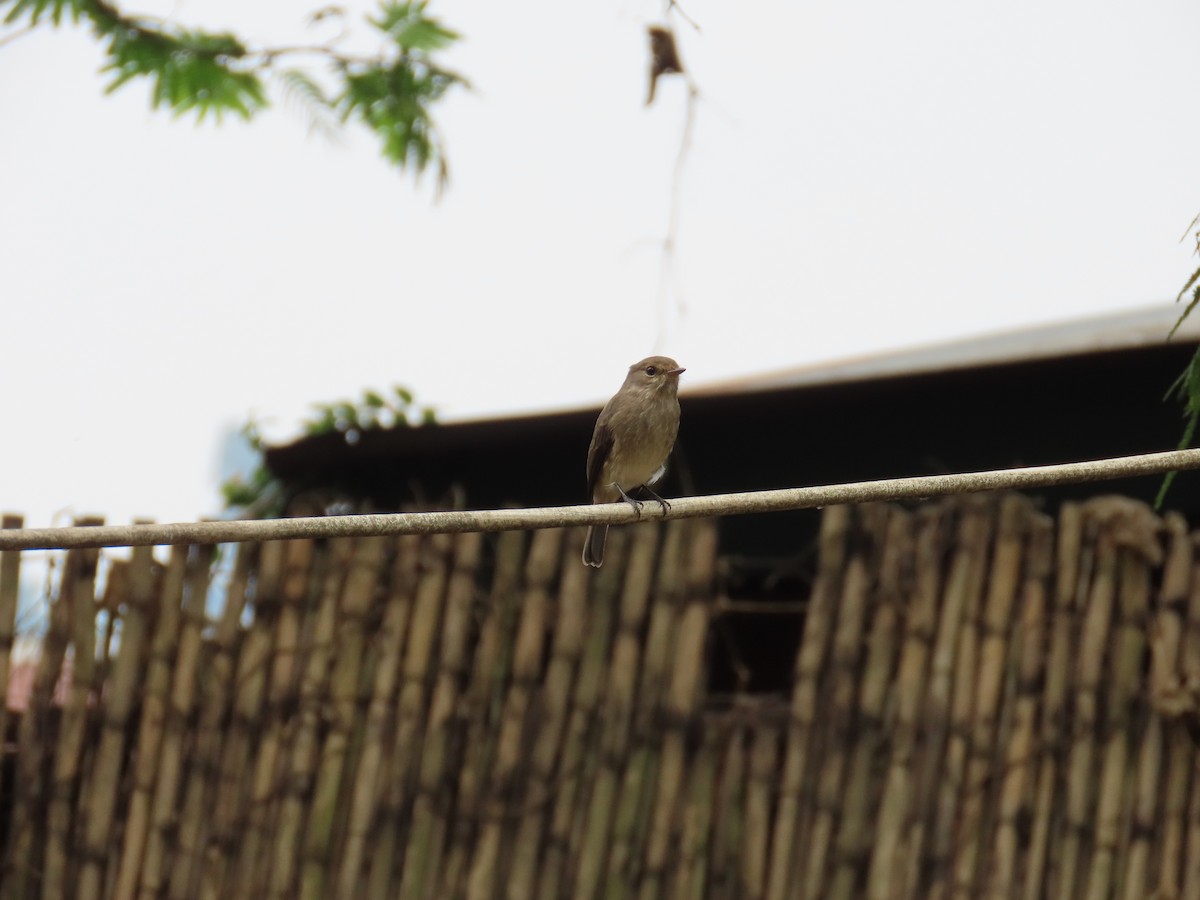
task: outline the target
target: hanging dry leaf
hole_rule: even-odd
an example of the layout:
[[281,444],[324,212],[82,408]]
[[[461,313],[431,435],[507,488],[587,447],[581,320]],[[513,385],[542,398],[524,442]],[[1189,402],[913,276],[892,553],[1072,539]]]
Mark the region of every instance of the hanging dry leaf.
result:
[[654,100],[658,78],[665,74],[681,74],[684,70],[679,57],[673,32],[668,28],[661,26],[649,26],[648,31],[651,53],[649,87],[646,105],[649,106]]

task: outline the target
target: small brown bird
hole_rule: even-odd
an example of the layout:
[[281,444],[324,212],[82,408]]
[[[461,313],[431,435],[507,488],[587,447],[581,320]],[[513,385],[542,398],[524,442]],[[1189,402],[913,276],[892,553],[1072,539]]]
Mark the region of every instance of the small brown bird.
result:
[[[677,393],[679,377],[685,370],[670,358],[653,355],[631,366],[623,385],[604,407],[597,420],[588,454],[587,465],[588,495],[592,503],[614,502],[621,498],[640,511],[642,503],[628,494],[641,487],[666,509],[670,505],[648,488],[664,474],[667,460],[676,439],[680,415]],[[608,525],[588,527],[582,555],[584,564],[595,567],[602,566]]]

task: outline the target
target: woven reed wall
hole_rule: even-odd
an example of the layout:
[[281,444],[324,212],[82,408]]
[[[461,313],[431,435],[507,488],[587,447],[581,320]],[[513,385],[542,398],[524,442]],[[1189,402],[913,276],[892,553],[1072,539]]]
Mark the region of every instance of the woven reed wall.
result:
[[[708,628],[721,601],[712,522],[613,530],[607,565],[596,573],[578,564],[578,532],[272,543],[240,547],[223,609],[206,619],[212,549],[176,547],[163,567],[144,549],[114,566],[96,599],[96,551],[68,553],[52,605],[29,712],[20,718],[0,897],[605,898],[1200,898],[1200,788],[1190,732],[1200,668],[1200,581],[1186,524],[1117,498],[1064,507],[1055,523],[1018,497],[960,499],[907,512],[884,505],[824,512],[819,566],[787,695],[740,696],[718,708],[705,699]],[[8,679],[18,554],[0,560],[0,679]],[[72,684],[57,704],[52,698],[65,653],[73,656]]]

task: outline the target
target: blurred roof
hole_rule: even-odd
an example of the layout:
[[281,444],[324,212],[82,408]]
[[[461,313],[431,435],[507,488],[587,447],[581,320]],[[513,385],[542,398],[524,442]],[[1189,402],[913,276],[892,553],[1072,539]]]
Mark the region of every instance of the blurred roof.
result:
[[[1163,303],[1152,308],[703,384],[690,384],[680,393],[685,412],[673,468],[676,492],[701,494],[1039,464],[1148,452],[1176,446],[1181,428],[1178,406],[1161,400],[1200,342],[1200,318],[1166,340],[1181,308]],[[582,462],[598,408],[592,405],[485,419],[461,420],[425,427],[366,430],[352,444],[338,431],[312,436],[266,450],[266,466],[295,496],[347,498],[372,509],[447,508],[461,495],[473,506],[558,505],[579,499]],[[1113,485],[1122,491],[1153,490],[1144,478],[1138,485]],[[1188,507],[1200,511],[1199,489]]]
[[[1151,307],[1012,330],[904,349],[810,364],[687,387],[687,396],[702,396],[761,391],[948,371],[981,366],[1168,344],[1168,336],[1184,308],[1175,304],[1156,304]],[[1170,342],[1186,344],[1200,340],[1200,313],[1185,320]]]

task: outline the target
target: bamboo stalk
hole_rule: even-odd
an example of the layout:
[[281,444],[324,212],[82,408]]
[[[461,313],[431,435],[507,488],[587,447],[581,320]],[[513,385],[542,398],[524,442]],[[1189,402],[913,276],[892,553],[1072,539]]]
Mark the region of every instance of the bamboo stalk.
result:
[[[686,542],[693,529],[685,522],[667,525],[663,542],[652,567],[653,599],[640,597],[641,577],[635,564],[631,564],[622,611],[622,621],[614,648],[614,665],[638,669],[635,693],[624,698],[629,708],[629,719],[622,723],[622,734],[613,735],[613,752],[626,756],[615,812],[604,894],[608,897],[629,897],[640,887],[643,897],[660,896],[666,888],[664,874],[644,872],[642,850],[648,838],[661,759],[657,725],[660,721],[670,662],[674,655],[674,622],[682,605]],[[630,639],[636,631],[638,652],[634,653]],[[624,660],[616,659],[623,652]]]
[[583,535],[575,530],[564,544],[559,597],[559,609],[545,686],[546,725],[539,733],[532,757],[532,777],[521,834],[524,839],[535,829],[542,835],[544,846],[540,861],[534,896],[548,899],[560,896],[558,887],[567,863],[567,848],[564,837],[569,830],[569,797],[576,797],[581,776],[580,735],[571,730],[587,727],[577,715],[573,702],[577,695],[587,632],[599,630],[592,620],[588,594],[593,572],[575,564],[574,557]]
[[1189,590],[1191,582],[1194,550],[1185,519],[1176,512],[1166,515],[1164,522],[1167,544],[1159,598],[1150,628],[1152,648],[1148,680],[1151,690],[1158,690],[1180,676],[1179,667],[1185,633]]
[[447,875],[446,894],[459,898],[473,872],[480,871],[478,890],[485,892],[497,886],[487,868],[494,865],[500,834],[494,829],[482,840],[479,833],[486,828],[480,813],[488,800],[488,783],[494,759],[505,686],[510,671],[513,634],[516,624],[526,536],[519,533],[503,534],[495,541],[495,561],[491,587],[485,605],[478,646],[465,699],[465,706],[470,712],[465,729],[463,762],[459,778],[455,818],[456,825],[445,867]]
[[1027,520],[1031,511],[1029,501],[1016,495],[1007,495],[1000,500],[996,533],[992,549],[986,597],[982,600],[978,636],[972,628],[965,633],[973,637],[970,646],[978,646],[977,667],[971,672],[964,647],[964,668],[961,672],[974,687],[974,697],[968,691],[962,694],[962,714],[955,719],[969,726],[965,776],[957,821],[958,839],[954,842],[953,895],[966,899],[974,893],[981,874],[981,857],[987,858],[982,846],[992,832],[989,823],[992,758],[997,738],[1001,699],[1009,667],[1011,626],[1019,581]]
[[617,815],[617,840],[622,848],[620,854],[610,857],[610,879],[606,895],[628,896],[640,887],[642,895],[649,898],[663,895],[667,888],[666,873],[646,873],[643,849],[648,840],[662,758],[658,724],[663,720],[665,695],[670,675],[670,665],[675,655],[675,624],[681,612],[686,593],[685,574],[691,536],[696,530],[690,523],[678,522],[666,525],[664,541],[657,560],[654,590],[650,610],[632,723],[633,730],[629,764],[623,777]]
[[896,660],[900,646],[899,618],[912,560],[911,517],[902,510],[883,508],[873,534],[881,546],[873,604],[865,615],[871,623],[858,689],[856,733],[850,750],[845,792],[835,840],[834,875],[828,898],[862,897],[860,877],[868,868],[878,810],[874,807],[877,791],[873,778],[876,762],[885,743],[883,719],[894,681]]
[[359,683],[366,654],[368,617],[375,598],[388,543],[385,538],[367,538],[347,543],[335,542],[332,548],[344,575],[334,626],[332,660],[325,713],[327,730],[319,749],[307,821],[301,839],[300,896],[306,898],[324,896],[326,883],[334,874],[331,870],[336,834],[336,823],[344,781],[351,764],[353,734],[358,716]]
[[[1118,857],[1124,857],[1136,865],[1137,858],[1129,854],[1128,812],[1125,808],[1126,788],[1133,773],[1127,773],[1129,756],[1132,751],[1130,734],[1134,702],[1139,690],[1146,649],[1145,632],[1150,610],[1150,566],[1162,564],[1162,552],[1157,536],[1159,522],[1143,504],[1128,504],[1122,514],[1110,525],[1120,545],[1117,617],[1112,636],[1104,720],[1106,740],[1102,786],[1096,814],[1096,849],[1090,869],[1089,898],[1100,898],[1119,886]],[[1139,870],[1134,872],[1137,890],[1143,892],[1147,888],[1144,859]],[[1159,764],[1158,749],[1152,743],[1145,748],[1156,771]],[[1153,814],[1155,786],[1151,784],[1147,801]]]
[[[392,570],[392,581],[384,607],[380,630],[374,642],[378,649],[378,658],[371,676],[370,698],[367,705],[362,755],[354,772],[343,847],[338,868],[338,896],[357,896],[371,829],[380,797],[381,773],[391,734],[395,697],[413,600],[413,588],[421,550],[419,538],[397,538],[397,555]],[[323,632],[332,642],[335,630],[332,625]],[[308,890],[314,890],[316,883],[307,883]]]
[[229,896],[251,896],[251,874],[248,870],[257,858],[259,839],[247,828],[252,813],[251,786],[255,744],[264,727],[264,706],[272,637],[271,630],[282,572],[285,544],[271,543],[261,546],[252,601],[254,616],[240,643],[235,665],[233,681],[234,694],[226,741],[221,753],[220,775],[213,815],[213,835],[222,855],[214,877],[222,892]]
[[819,711],[819,684],[829,649],[844,566],[851,508],[840,506],[827,509],[821,519],[819,543],[819,569],[804,622],[802,640],[796,657],[789,720],[786,730],[783,766],[773,832],[766,895],[769,900],[783,900],[790,887],[800,882],[794,869],[797,863],[807,863],[807,855],[799,858],[794,849],[801,825],[801,805],[811,808],[812,803],[804,803],[802,791],[810,760],[814,754],[813,737]]
[[1051,860],[1057,860],[1061,841],[1054,841],[1062,822],[1061,803],[1056,803],[1056,791],[1066,750],[1066,730],[1064,726],[1069,690],[1068,675],[1075,657],[1076,611],[1090,575],[1092,549],[1085,549],[1083,511],[1080,505],[1068,502],[1059,509],[1056,547],[1053,607],[1041,700],[1039,739],[1044,752],[1040,755],[1033,803],[1032,824],[1022,897],[1026,900],[1039,900],[1057,880],[1057,869],[1051,869]]
[[95,759],[87,804],[84,811],[82,845],[83,859],[77,884],[77,896],[98,897],[102,895],[104,871],[115,836],[114,822],[125,760],[127,726],[140,683],[148,627],[149,605],[153,599],[154,579],[152,547],[134,548],[130,565],[128,605],[123,617],[120,645],[107,694],[99,746]]
[[[917,785],[909,847],[909,866],[903,881],[910,895],[917,894],[916,883],[922,866],[932,875],[926,889],[929,897],[942,897],[947,888],[953,849],[953,824],[961,789],[965,759],[965,724],[971,696],[969,674],[974,668],[976,629],[971,619],[978,609],[993,524],[991,503],[985,498],[968,498],[950,506],[958,520],[952,558],[943,585],[942,609],[934,642],[923,722],[927,736],[915,765]],[[954,733],[955,724],[964,729]]]
[[[1183,865],[1179,876],[1182,888],[1179,896],[1185,900],[1200,900],[1200,781],[1195,774],[1194,755],[1198,741],[1194,723],[1189,727],[1186,719],[1180,718],[1175,727],[1177,731],[1185,729],[1189,732],[1187,738],[1189,765],[1192,774],[1190,787],[1187,794],[1184,830]],[[1180,654],[1181,684],[1190,687],[1193,697],[1200,680],[1200,613],[1200,565],[1194,564],[1190,576],[1190,582],[1185,607],[1186,613],[1182,647]],[[1193,532],[1190,537],[1194,548],[1200,547],[1200,534]]]
[[806,870],[800,879],[800,897],[814,900],[828,895],[834,863],[834,842],[848,764],[847,756],[856,710],[856,675],[865,639],[864,628],[874,571],[878,563],[878,549],[882,542],[882,524],[888,515],[885,507],[875,505],[853,511],[858,520],[854,522],[832,638],[827,694],[823,701],[823,717],[825,721],[824,752],[818,764],[813,817],[807,836]]
[[241,752],[232,750],[236,738],[245,738],[244,728],[231,713],[238,686],[235,682],[237,644],[242,635],[241,618],[249,598],[250,576],[259,558],[258,545],[238,546],[224,605],[206,656],[207,690],[202,693],[197,729],[196,772],[193,777],[203,780],[210,827],[199,893],[202,898],[220,898],[224,892],[225,873],[232,853],[232,838],[225,827],[234,815],[222,809],[222,790],[226,780],[236,783],[236,776],[221,769],[227,748],[231,750],[229,759],[240,758]]
[[675,662],[665,699],[663,735],[654,811],[644,859],[645,881],[639,896],[646,898],[656,895],[664,879],[669,849],[677,840],[679,824],[676,808],[682,785],[686,758],[686,726],[698,708],[704,681],[704,654],[710,618],[711,584],[715,568],[717,533],[715,522],[705,521],[698,524],[690,547],[684,578],[686,594],[678,628]]
[[560,577],[557,597],[553,601],[548,623],[552,636],[550,650],[539,707],[540,715],[530,758],[530,772],[523,803],[520,824],[515,843],[513,868],[507,889],[509,896],[536,897],[542,859],[550,854],[544,839],[550,827],[553,794],[558,786],[558,759],[566,732],[571,690],[582,646],[587,612],[587,570],[577,565],[575,558],[579,543],[570,531],[569,538],[560,542]]
[[661,711],[670,675],[670,663],[673,657],[677,638],[676,625],[685,597],[684,575],[687,549],[696,529],[688,522],[673,522],[666,525],[662,548],[659,556],[642,657],[642,672],[637,691],[638,703],[635,712],[634,729],[644,739],[650,735]]
[[[301,846],[307,803],[315,776],[323,700],[326,695],[336,609],[330,590],[321,591],[326,556],[313,541],[292,541],[287,543],[267,691],[268,717],[272,724],[255,776],[267,833],[263,835],[262,890],[271,898],[291,898],[298,892]],[[319,595],[314,615],[310,615],[309,584],[316,585]]]
[[570,858],[568,875],[572,896],[597,892],[598,869],[594,863],[600,859],[607,839],[608,812],[615,803],[617,787],[611,761],[604,751],[607,734],[607,690],[613,649],[620,623],[624,574],[637,554],[645,532],[633,528],[619,530],[615,549],[610,534],[608,550],[617,554],[611,571],[591,573],[596,586],[591,603],[604,606],[604,616],[595,619],[576,698],[577,725],[572,730],[587,731],[578,763],[579,776],[572,786],[574,805],[564,816]]
[[718,788],[712,839],[710,845],[711,897],[716,898],[741,898],[740,871],[740,850],[743,840],[743,824],[746,756],[743,738],[744,731],[740,726],[722,722],[719,727],[720,741],[723,746],[720,765],[720,783]]
[[1095,535],[1095,570],[1082,617],[1074,702],[1074,720],[1067,763],[1066,826],[1057,889],[1063,896],[1071,896],[1078,881],[1086,889],[1089,860],[1087,855],[1095,838],[1094,826],[1097,797],[1094,788],[1101,774],[1097,770],[1097,757],[1101,755],[1096,743],[1101,726],[1101,695],[1117,590],[1118,549],[1114,536],[1105,524],[1115,511],[1107,499],[1090,501],[1084,512]]
[[[172,548],[163,581],[158,611],[151,639],[133,774],[133,783],[123,836],[122,852],[113,896],[120,900],[132,900],[136,895],[146,847],[150,835],[152,802],[169,700],[172,666],[179,638],[180,614],[188,552],[186,547]],[[95,622],[92,598],[88,597],[86,630],[94,636]]]
[[[513,680],[501,725],[496,768],[493,775],[495,790],[510,801],[494,808],[495,814],[516,816],[512,800],[525,799],[514,841],[510,843],[511,868],[504,884],[504,896],[524,900],[534,896],[545,807],[544,798],[534,796],[535,792],[544,793],[549,775],[545,768],[539,769],[537,757],[540,742],[534,736],[550,712],[555,722],[549,724],[550,741],[561,728],[561,708],[550,711],[539,707],[538,700],[547,634],[552,632],[552,598],[553,581],[561,564],[570,565],[575,545],[570,541],[570,553],[563,559],[564,531],[554,530],[534,535],[526,563],[526,594],[515,640]],[[558,704],[566,699],[560,692]]]
[[[367,784],[367,779],[374,778],[377,829],[367,836],[361,853],[370,860],[364,896],[381,900],[395,896],[397,887],[394,882],[402,854],[401,837],[408,811],[403,806],[404,798],[398,785],[393,785],[389,774],[392,768],[387,758],[381,759],[373,776],[371,770],[375,765],[368,754],[364,753],[364,759],[355,774],[355,783]],[[407,637],[417,590],[423,550],[421,538],[405,536],[396,540],[387,605],[398,622],[395,627],[401,635],[396,645],[402,647]],[[400,672],[397,668],[391,691],[391,703],[385,707],[375,706],[376,723],[383,723],[394,732],[396,687],[399,683]],[[342,867],[349,854],[359,852],[353,846],[351,823],[362,815],[361,800],[357,812],[352,798],[342,856]],[[394,744],[394,737],[392,742],[385,741],[385,755]],[[371,739],[375,738],[375,726],[371,726]],[[364,745],[369,741],[364,730]],[[368,705],[368,721],[372,709]]]
[[[7,747],[9,740],[9,707],[8,703],[12,653],[14,643],[16,618],[19,599],[21,556],[20,551],[1,551],[0,556],[0,747]],[[21,808],[18,800],[19,788],[10,789],[6,782],[6,766],[0,766],[0,790],[10,790],[14,798],[14,810],[7,823],[9,846],[0,847],[0,859],[5,862],[0,874],[8,874],[14,857],[10,855],[10,848],[14,842],[14,831],[20,820],[16,814]],[[23,525],[24,517],[6,512],[0,519],[0,529],[20,529]],[[0,896],[9,896],[1,883],[7,879],[0,878]]]
[[1096,820],[1092,855],[1087,864],[1087,877],[1084,897],[1088,900],[1099,900],[1109,896],[1114,887],[1115,858],[1118,844],[1121,806],[1124,793],[1123,784],[1128,754],[1128,739],[1123,731],[1113,728],[1100,752],[1101,760],[1101,773],[1098,785],[1095,816]]
[[1142,674],[1146,662],[1147,634],[1151,610],[1151,568],[1160,569],[1165,559],[1158,535],[1161,522],[1143,503],[1132,503],[1114,524],[1122,549],[1120,555],[1120,578],[1117,617],[1113,638],[1109,684],[1111,700],[1107,713],[1114,727],[1128,728],[1128,718],[1134,713],[1133,704],[1142,687]]
[[[528,738],[536,727],[533,706],[542,669],[549,607],[549,586],[556,572],[561,555],[561,530],[534,534],[525,566],[525,590],[513,643],[511,678],[499,723],[499,733],[489,787],[490,799],[486,806],[491,816],[485,830],[491,830],[505,821],[512,812],[512,801],[525,793],[529,774],[527,755]],[[518,872],[514,883],[512,874],[500,879],[510,896],[528,896],[533,876],[532,865]],[[507,850],[516,850],[506,839]],[[503,859],[510,859],[510,853],[506,852]],[[514,862],[522,861],[518,855]]]
[[996,897],[1016,896],[1018,886],[1018,859],[1021,852],[1021,822],[1034,816],[1031,806],[1038,757],[1047,750],[1037,743],[1038,709],[1040,690],[1044,677],[1049,577],[1052,571],[1053,523],[1045,516],[1030,513],[1027,520],[1026,555],[1015,639],[1017,656],[1016,686],[1012,723],[1003,760],[1002,778],[997,807],[997,832],[987,894]]
[[[1162,686],[1180,680],[1180,663],[1186,620],[1188,594],[1192,577],[1194,551],[1186,520],[1176,512],[1165,516],[1168,546],[1159,602],[1151,630],[1151,667],[1148,680],[1152,697]],[[1177,897],[1181,894],[1186,807],[1190,776],[1191,741],[1180,723],[1164,721],[1161,714],[1155,713],[1147,729],[1160,729],[1165,747],[1165,773],[1162,790],[1161,841],[1155,891],[1161,897]],[[1148,845],[1153,831],[1147,825],[1146,808],[1139,803],[1134,824],[1135,838],[1143,832]],[[1154,764],[1144,751],[1142,757],[1147,767]],[[1147,865],[1154,865],[1153,853]]]
[[462,721],[458,711],[461,700],[461,682],[469,667],[469,646],[476,635],[474,611],[477,589],[476,585],[483,546],[482,534],[467,534],[456,537],[453,566],[447,590],[446,612],[438,652],[437,680],[433,690],[419,772],[417,806],[426,798],[435,821],[429,837],[429,862],[421,895],[430,899],[442,896],[446,879],[443,867],[452,823],[448,789],[453,780],[456,761],[462,758]]
[[745,795],[744,827],[741,851],[741,878],[742,888],[748,898],[762,898],[766,886],[767,852],[770,846],[770,830],[772,799],[776,782],[779,735],[774,724],[764,717],[751,718],[751,745]]
[[1161,720],[1154,716],[1147,724],[1136,758],[1134,777],[1134,795],[1132,799],[1132,832],[1122,854],[1124,870],[1121,877],[1123,892],[1119,895],[1129,900],[1137,900],[1151,889],[1151,856],[1154,849],[1151,836],[1158,823],[1158,798],[1160,774],[1164,761],[1164,738]]
[[602,896],[617,898],[634,895],[639,889],[648,896],[660,896],[666,888],[665,879],[667,873],[646,875],[642,868],[642,852],[651,815],[650,805],[657,782],[659,759],[656,745],[646,741],[637,741],[630,748],[621,775],[612,815],[611,838],[607,871],[602,892]]
[[[203,628],[204,601],[208,588],[208,574],[212,550],[192,551],[190,560],[185,553],[179,591],[162,600],[175,607],[170,612],[173,635],[163,635],[163,675],[166,681],[162,703],[154,712],[162,714],[160,736],[156,737],[158,748],[154,760],[139,758],[139,767],[144,770],[138,777],[146,787],[146,831],[136,870],[132,867],[118,877],[118,883],[127,878],[124,889],[133,891],[135,877],[142,896],[158,896],[166,888],[173,873],[187,866],[179,851],[180,791],[188,761],[197,656]],[[151,661],[154,660],[155,646],[151,642]],[[134,845],[130,853],[139,851]]]
[[[578,639],[580,643],[574,654],[578,661],[574,683],[570,693],[556,766],[555,789],[547,799],[550,803],[549,820],[544,829],[546,845],[537,880],[537,896],[547,899],[571,895],[577,871],[583,819],[580,809],[586,810],[587,790],[597,768],[596,721],[604,671],[610,647],[628,539],[627,529],[610,531],[605,562],[615,561],[599,570],[574,571],[579,568],[569,556],[580,544],[567,548],[563,570],[567,579],[563,589],[575,595],[571,605],[579,604],[583,620]],[[577,595],[581,591],[587,592],[580,603]],[[575,638],[568,633],[563,639],[574,642]]]
[[1167,743],[1167,767],[1163,787],[1163,809],[1160,844],[1156,893],[1163,897],[1184,897],[1183,873],[1186,865],[1198,865],[1184,855],[1187,826],[1186,818],[1188,798],[1192,790],[1190,783],[1194,759],[1194,746],[1190,737],[1182,727],[1175,725],[1166,727]]
[[690,776],[684,813],[679,858],[676,868],[671,900],[705,900],[709,895],[708,870],[708,854],[714,806],[718,760],[721,743],[721,730],[710,726],[704,729],[701,745],[690,766]]
[[1200,788],[1197,784],[1197,780],[1193,774],[1192,784],[1188,799],[1187,810],[1187,842],[1184,854],[1183,890],[1180,896],[1185,900],[1197,900],[1200,896]]
[[[88,698],[94,676],[94,603],[96,571],[99,559],[99,551],[68,551],[64,564],[58,602],[64,607],[71,646],[71,684],[64,703],[55,746],[51,753],[53,758],[47,817],[45,853],[41,896],[47,900],[66,896],[73,876],[70,848],[74,813],[72,796],[78,788],[85,750]],[[100,518],[83,518],[76,521],[78,525],[95,526],[103,524]]]
[[[979,823],[973,822],[960,830],[956,824],[965,818],[978,819],[975,805],[980,787],[972,782],[970,729],[975,710],[975,677],[979,664],[979,651],[983,637],[980,618],[984,606],[989,555],[993,541],[989,541],[978,555],[955,650],[954,670],[950,712],[950,730],[945,749],[945,776],[939,792],[933,829],[935,854],[944,860],[935,874],[930,893],[931,900],[939,900],[946,897],[961,898],[970,891],[970,875],[973,863],[971,828]],[[993,506],[988,510],[994,527],[996,510]]]
[[461,698],[460,682],[468,667],[467,647],[474,634],[472,607],[482,542],[481,535],[462,535],[456,541],[454,565],[446,591],[445,612],[437,655],[436,679],[426,717],[425,742],[416,779],[416,794],[413,813],[413,847],[421,847],[416,857],[421,864],[406,864],[400,893],[435,898],[443,895],[442,866],[450,825],[449,780],[462,753],[460,720],[456,714]]
[[282,585],[285,575],[287,543],[263,545],[260,565],[261,570],[253,601],[253,620],[242,649],[243,657],[236,679],[245,689],[235,707],[235,717],[244,718],[245,729],[238,729],[245,740],[235,745],[241,753],[237,763],[237,793],[226,798],[236,808],[237,824],[231,835],[237,865],[226,882],[232,897],[248,900],[262,896],[267,888],[270,830],[272,807],[278,799],[274,789],[281,733],[280,710],[270,703],[271,667],[274,659],[275,627],[280,615]]
[[[1124,899],[1135,900],[1151,888],[1151,860],[1154,849],[1151,837],[1162,819],[1164,831],[1170,818],[1158,810],[1160,777],[1165,761],[1165,739],[1162,719],[1153,713],[1145,724],[1132,773],[1133,795],[1128,816],[1129,828],[1123,830],[1117,865],[1124,865],[1120,876]],[[1117,652],[1128,658],[1127,665],[1144,657],[1146,626],[1151,623],[1150,565],[1162,565],[1162,558],[1148,560],[1136,551],[1127,551],[1127,564],[1122,583],[1122,623]],[[1179,636],[1183,633],[1181,623],[1160,607],[1151,631],[1168,630],[1175,640],[1171,655],[1163,664],[1174,668]],[[1170,542],[1171,555],[1163,575],[1163,601],[1171,588],[1171,570],[1177,568],[1177,550],[1181,542],[1173,538]],[[1140,665],[1136,671],[1127,671],[1132,681],[1127,706],[1132,707],[1142,687]],[[1134,710],[1130,708],[1126,714],[1131,726],[1136,727]],[[1182,599],[1182,585],[1177,589],[1177,599]],[[1159,665],[1151,653],[1151,667]],[[1157,546],[1156,535],[1148,535]],[[1183,582],[1177,575],[1173,581]]]
[[200,863],[208,827],[206,812],[202,807],[202,795],[195,791],[185,792],[187,771],[195,748],[194,721],[204,675],[201,668],[207,602],[215,547],[195,548],[190,558],[182,607],[182,628],[175,662],[166,731],[162,745],[154,812],[155,828],[147,848],[146,869],[162,865],[155,854],[156,835],[163,840],[162,846],[173,850],[169,868],[168,895],[175,900],[193,897],[198,886]]
[[915,528],[912,595],[907,601],[903,639],[895,682],[895,721],[891,731],[891,752],[875,832],[867,878],[867,900],[886,900],[890,897],[905,897],[903,872],[904,849],[914,790],[913,765],[918,733],[917,721],[925,693],[929,660],[937,622],[938,603],[941,590],[941,560],[945,547],[946,532],[941,508],[924,507],[918,511],[913,521]]
[[70,574],[62,573],[56,589],[47,583],[48,618],[31,689],[17,728],[17,753],[14,799],[4,870],[3,888],[5,897],[32,897],[38,893],[37,881],[45,875],[46,826],[44,812],[50,789],[46,782],[46,763],[50,756],[51,734],[51,713],[55,688],[62,677],[64,660],[71,634],[69,602]]
[[[593,898],[600,889],[606,857],[608,865],[605,893],[609,896],[628,896],[632,891],[632,836],[636,822],[637,796],[645,780],[647,760],[644,753],[631,760],[628,756],[635,693],[640,659],[640,637],[653,584],[659,532],[657,525],[643,525],[630,529],[632,536],[609,665],[607,681],[603,689],[604,705],[603,727],[599,737],[601,757],[587,810],[575,891],[576,897]],[[630,782],[622,792],[622,773],[624,769]]]
[[[436,677],[438,638],[450,577],[449,569],[454,541],[448,536],[436,536],[424,545],[420,560],[420,575],[400,671],[399,696],[396,708],[397,728],[393,750],[392,789],[400,798],[422,797],[422,788],[427,786],[426,800],[436,797],[448,762],[449,746],[446,720],[439,721],[437,731],[429,731],[425,718],[425,709]],[[434,885],[443,837],[435,810],[432,804],[424,808],[415,807],[399,896],[418,899]],[[423,737],[428,744],[428,766],[422,783]]]
[[[334,647],[340,567],[329,559],[330,554],[309,543],[294,542],[287,548],[275,658],[268,687],[268,703],[296,709],[287,725],[291,744],[280,749],[279,811],[272,837],[268,895],[281,900],[300,894],[301,846],[317,763]],[[315,606],[309,602],[310,584],[317,591]]]

